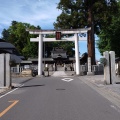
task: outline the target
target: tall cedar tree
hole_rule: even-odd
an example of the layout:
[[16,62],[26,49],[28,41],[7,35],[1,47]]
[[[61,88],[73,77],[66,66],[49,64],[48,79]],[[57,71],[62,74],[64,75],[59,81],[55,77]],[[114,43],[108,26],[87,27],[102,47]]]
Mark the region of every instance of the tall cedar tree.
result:
[[57,18],[55,24],[54,22],[54,27],[57,29],[73,29],[82,28],[91,27],[91,29],[92,30],[88,31],[88,54],[92,59],[92,64],[95,64],[95,44],[94,33],[99,34],[100,30],[106,28],[107,28],[108,25],[112,23],[111,22],[113,14],[116,14],[118,10],[118,5],[116,0],[60,0],[57,7],[58,9],[62,10],[62,12]]

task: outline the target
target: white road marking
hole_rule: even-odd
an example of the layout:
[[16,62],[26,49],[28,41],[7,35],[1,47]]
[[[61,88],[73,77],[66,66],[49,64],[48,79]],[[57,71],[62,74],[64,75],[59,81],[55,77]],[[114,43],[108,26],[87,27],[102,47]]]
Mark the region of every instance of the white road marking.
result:
[[15,89],[14,89],[11,91],[1,96],[0,97],[1,98],[15,91],[21,87],[25,85],[23,84],[22,84],[19,86]]
[[110,107],[114,109],[118,112],[120,113],[120,109],[113,105],[110,105]]
[[64,79],[60,79],[67,82],[69,82],[75,79],[67,78],[62,78]]

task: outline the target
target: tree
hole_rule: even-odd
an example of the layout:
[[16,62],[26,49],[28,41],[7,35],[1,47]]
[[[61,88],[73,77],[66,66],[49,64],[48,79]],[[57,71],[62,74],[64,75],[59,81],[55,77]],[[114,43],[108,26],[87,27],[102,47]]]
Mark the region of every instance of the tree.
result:
[[[38,26],[36,27],[27,23],[18,22],[16,21],[12,21],[11,25],[8,29],[4,29],[2,33],[2,39],[3,39],[13,44],[17,49],[20,53],[22,55],[27,59],[29,57],[37,57],[38,55],[38,43],[36,43],[30,42],[30,38],[34,38],[38,36],[34,35],[30,35],[26,30],[27,29],[42,29]],[[47,42],[45,43],[44,41],[43,46],[43,56],[44,58],[46,51],[47,53],[47,57],[50,57],[52,49],[54,48],[52,47],[62,47],[66,50],[69,55],[69,56],[73,56],[74,54],[74,50],[72,49],[74,46],[74,44],[73,43],[63,42]],[[50,37],[51,38],[55,37],[55,35],[46,35],[46,37]]]
[[120,35],[120,2],[118,3],[119,5],[119,10],[117,15],[115,16],[113,16],[112,21],[112,23],[106,27],[108,28],[106,29],[102,29],[98,37],[99,37],[99,39],[97,43],[98,48],[101,54],[102,55],[104,51],[115,51],[116,57],[120,57],[120,39],[119,41]]
[[57,18],[56,23],[54,23],[55,28],[58,29],[62,28],[63,29],[71,29],[80,28],[91,27],[91,29],[92,30],[88,31],[88,56],[92,57],[92,64],[96,63],[95,62],[95,43],[94,36],[95,32],[97,35],[103,27],[104,28],[109,24],[110,24],[112,19],[112,15],[116,13],[117,11],[118,6],[117,5],[117,1],[115,0],[79,0],[60,0],[60,1],[57,8],[62,10],[62,12]]
[[31,35],[25,30],[28,29],[40,29],[40,27],[38,26],[36,27],[27,23],[18,22],[16,21],[12,21],[11,25],[8,29],[4,29],[2,33],[3,38],[2,36],[2,38],[11,43],[14,45],[15,45],[15,46],[20,53],[22,55],[26,58],[30,57],[34,57],[38,55],[38,47],[37,43],[31,43],[30,40],[31,37],[36,37],[36,35]]
[[8,30],[4,29],[3,28],[2,35],[3,37],[1,38],[7,41],[9,37],[9,33]]

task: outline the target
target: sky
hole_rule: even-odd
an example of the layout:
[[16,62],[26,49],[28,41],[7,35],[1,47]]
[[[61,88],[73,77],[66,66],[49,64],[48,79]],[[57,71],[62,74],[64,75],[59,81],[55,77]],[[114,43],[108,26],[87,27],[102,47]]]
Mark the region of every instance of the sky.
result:
[[[11,24],[11,23],[13,20],[19,22],[28,23],[32,25],[37,26],[39,25],[41,28],[42,29],[54,29],[53,23],[56,22],[56,17],[60,15],[61,11],[56,8],[60,0],[0,0],[1,4],[0,2],[0,36],[1,38],[1,33],[4,28],[7,29]],[[81,55],[85,52],[87,52],[87,42],[83,41],[80,41],[79,44],[80,55]],[[96,58],[98,61],[101,57],[99,52],[97,48],[96,50]],[[97,40],[97,37],[96,38]]]

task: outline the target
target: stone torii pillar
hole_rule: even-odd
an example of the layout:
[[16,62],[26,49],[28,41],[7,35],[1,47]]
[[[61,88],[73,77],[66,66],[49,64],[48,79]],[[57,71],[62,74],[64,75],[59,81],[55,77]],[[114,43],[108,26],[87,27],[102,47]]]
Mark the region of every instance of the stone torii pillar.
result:
[[38,75],[42,75],[42,70],[43,72],[42,67],[42,61],[43,55],[42,57],[43,51],[42,52],[43,44],[43,38],[42,34],[39,34],[38,40],[39,38],[38,50],[39,48],[38,55]]
[[79,52],[79,48],[78,39],[78,35],[79,34],[75,33],[75,55],[76,65],[75,70],[76,68],[76,75],[80,75],[80,65]]
[[[42,34],[39,34],[38,40],[39,38],[38,50],[39,48],[38,57],[38,75],[42,75],[42,56],[43,50],[42,52],[43,44],[43,38]],[[76,67],[76,75],[80,75],[80,66],[79,53],[79,48],[78,39],[78,35],[79,34],[75,33],[75,55],[76,65],[75,69]]]

